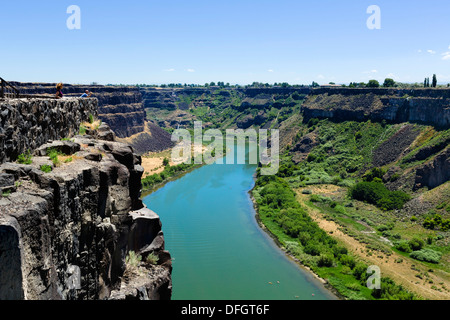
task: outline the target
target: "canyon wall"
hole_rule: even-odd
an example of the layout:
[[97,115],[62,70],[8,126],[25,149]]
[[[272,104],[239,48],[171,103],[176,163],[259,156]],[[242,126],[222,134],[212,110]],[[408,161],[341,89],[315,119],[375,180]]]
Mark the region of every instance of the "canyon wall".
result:
[[[128,145],[115,141],[115,135],[105,123],[94,129],[87,129],[87,135],[76,135],[69,140],[55,141],[79,127],[78,121],[88,118],[88,114],[96,114],[98,99],[68,99],[61,100],[29,99],[5,100],[9,115],[2,118],[2,124],[8,123],[20,128],[27,128],[29,120],[33,128],[42,128],[43,132],[33,131],[35,135],[28,136],[30,130],[15,130],[6,128],[8,134],[12,130],[15,139],[28,142],[26,148],[32,150],[31,164],[4,162],[0,167],[0,300],[12,300],[23,299],[32,300],[155,299],[170,299],[172,287],[171,280],[171,256],[164,248],[164,237],[158,215],[145,207],[141,200],[141,178],[144,170],[141,165],[141,157]],[[58,151],[62,156],[57,163],[49,159],[50,149]],[[133,253],[140,256],[143,260],[127,260]],[[59,117],[49,120],[44,115],[51,117],[55,113]]]
[[397,123],[408,122],[426,124],[445,129],[450,127],[450,89],[414,89],[410,90],[402,89],[344,89],[334,88],[332,89],[314,89],[305,101],[302,107],[302,113],[307,120],[313,118],[330,118],[337,121],[353,120],[358,121],[365,121],[369,120],[378,121],[386,121],[392,123]]
[[[145,119],[145,111],[142,107],[142,97],[138,88],[131,86],[122,86],[78,85],[64,84],[63,93],[65,97],[79,98],[87,89],[92,93],[92,97],[98,98],[98,115],[101,120],[107,122],[119,138],[124,138],[138,133],[144,131]],[[30,97],[37,95],[52,97],[56,92],[56,84],[42,83],[26,83],[12,82],[12,85],[19,89],[21,96]]]
[[0,163],[11,161],[15,161],[19,155],[29,150],[33,150],[50,140],[62,139],[78,132],[81,122],[89,120],[89,115],[96,117],[98,110],[96,99],[5,99],[0,101]]
[[[165,150],[173,145],[170,134],[160,128],[156,125],[151,125],[146,116],[141,90],[135,86],[118,86],[88,85],[78,85],[64,84],[63,91],[65,97],[80,97],[87,89],[91,92],[93,97],[98,98],[98,117],[109,125],[119,139],[125,139],[123,141],[133,146],[135,150],[141,154],[148,152],[155,152]],[[37,95],[48,98],[54,96],[56,91],[56,84],[48,83],[31,83],[11,82],[11,84],[18,88],[22,96],[27,97],[33,97]]]

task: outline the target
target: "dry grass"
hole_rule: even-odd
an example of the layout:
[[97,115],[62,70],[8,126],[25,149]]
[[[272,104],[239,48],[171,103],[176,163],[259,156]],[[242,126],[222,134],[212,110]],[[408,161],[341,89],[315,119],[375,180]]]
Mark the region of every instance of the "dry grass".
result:
[[86,128],[92,130],[96,130],[100,126],[102,122],[102,121],[98,119],[94,121],[93,122],[93,123],[88,122],[84,122],[80,125],[82,125]]

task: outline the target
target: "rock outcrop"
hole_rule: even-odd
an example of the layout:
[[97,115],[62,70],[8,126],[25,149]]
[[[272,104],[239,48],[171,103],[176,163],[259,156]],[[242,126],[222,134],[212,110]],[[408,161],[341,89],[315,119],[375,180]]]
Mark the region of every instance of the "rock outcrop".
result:
[[365,121],[369,120],[380,121],[384,120],[391,123],[398,123],[409,122],[433,125],[433,126],[446,129],[450,127],[450,90],[446,89],[415,89],[411,90],[395,89],[339,89],[313,89],[301,108],[305,119],[318,118],[328,118],[338,121],[345,121],[349,120],[358,121]]
[[[158,141],[154,141],[153,136],[148,134],[146,127],[148,122],[141,90],[135,86],[113,86],[91,85],[75,85],[65,84],[63,90],[65,97],[73,98],[77,98],[87,90],[92,91],[92,96],[98,99],[98,117],[109,125],[118,138],[126,138],[133,137],[144,143],[142,147],[137,151],[141,154],[148,152],[162,151],[158,148],[152,148],[156,145],[163,146],[163,150],[169,148],[172,144],[170,137],[158,135]],[[56,84],[42,83],[28,83],[12,82],[13,85],[19,89],[21,94],[25,97],[33,97],[37,95],[44,98],[54,97]]]
[[89,116],[97,117],[98,108],[97,99],[7,99],[0,101],[0,164],[9,161],[15,161],[19,155],[27,151],[35,149],[49,140],[53,140],[65,138],[78,132],[81,122],[89,120]]
[[436,187],[450,180],[450,148],[447,148],[431,160],[424,164],[424,165],[417,169],[416,173],[415,182],[415,189],[418,189],[422,187],[427,187],[431,189]]
[[[36,149],[30,165],[5,163],[0,166],[0,186],[2,193],[0,200],[0,299],[22,299],[35,300],[58,299],[78,300],[87,299],[171,299],[171,256],[164,248],[164,240],[159,216],[144,206],[140,199],[142,168],[141,159],[128,145],[113,141],[114,135],[104,123],[92,136],[77,136],[70,141],[51,141]],[[50,149],[66,153],[56,166],[47,156]],[[143,259],[132,265],[125,258],[133,251]],[[134,268],[139,272],[128,272]],[[147,261],[147,255],[153,258]]]

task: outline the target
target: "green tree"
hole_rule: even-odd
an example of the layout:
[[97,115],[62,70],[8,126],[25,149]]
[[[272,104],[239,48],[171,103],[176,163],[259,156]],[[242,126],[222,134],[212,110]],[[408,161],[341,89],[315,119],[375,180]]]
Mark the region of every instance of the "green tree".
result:
[[393,87],[395,86],[395,82],[394,80],[390,78],[386,78],[383,84],[383,87]]
[[367,85],[367,87],[373,88],[377,88],[381,86],[380,85],[378,81],[376,80],[370,80]]
[[436,88],[437,86],[437,77],[435,73],[433,76],[432,83],[432,87]]

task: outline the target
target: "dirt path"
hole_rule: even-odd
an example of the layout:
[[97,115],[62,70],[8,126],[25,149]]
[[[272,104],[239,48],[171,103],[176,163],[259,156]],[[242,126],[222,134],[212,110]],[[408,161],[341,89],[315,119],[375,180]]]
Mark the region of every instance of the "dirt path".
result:
[[[354,255],[359,257],[365,262],[370,265],[375,265],[380,268],[382,276],[387,276],[411,291],[426,299],[435,300],[450,300],[450,292],[443,289],[441,292],[432,288],[433,286],[439,288],[443,286],[450,290],[450,280],[448,276],[441,271],[429,272],[427,268],[422,266],[417,262],[393,252],[391,256],[387,256],[383,253],[379,252],[369,251],[366,246],[350,236],[342,232],[340,226],[333,221],[326,220],[323,214],[317,209],[312,208],[303,203],[309,200],[309,196],[301,193],[302,189],[296,190],[298,200],[304,204],[303,206],[311,216],[313,220],[317,222],[319,226],[333,237],[345,245]],[[428,273],[428,278],[421,279],[415,275]],[[401,263],[394,262],[401,259]],[[333,191],[327,188],[327,191]],[[369,252],[373,253],[370,256]]]

